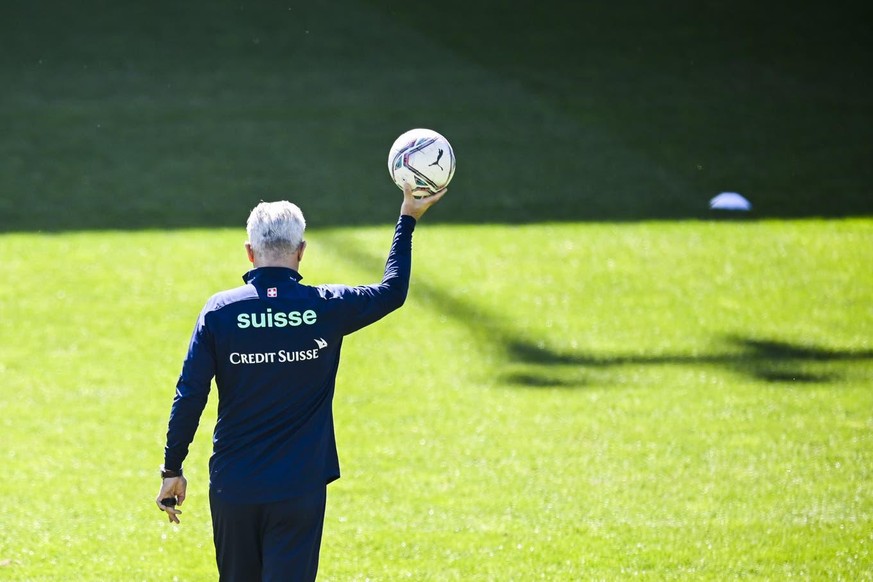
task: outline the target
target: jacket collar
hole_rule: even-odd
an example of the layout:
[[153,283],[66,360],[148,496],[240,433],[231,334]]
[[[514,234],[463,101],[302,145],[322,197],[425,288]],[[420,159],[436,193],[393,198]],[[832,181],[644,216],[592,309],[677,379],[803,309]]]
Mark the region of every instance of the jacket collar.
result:
[[242,278],[245,283],[252,283],[256,281],[261,282],[278,282],[291,280],[295,282],[302,280],[302,276],[294,269],[283,267],[260,267],[251,270],[245,273]]

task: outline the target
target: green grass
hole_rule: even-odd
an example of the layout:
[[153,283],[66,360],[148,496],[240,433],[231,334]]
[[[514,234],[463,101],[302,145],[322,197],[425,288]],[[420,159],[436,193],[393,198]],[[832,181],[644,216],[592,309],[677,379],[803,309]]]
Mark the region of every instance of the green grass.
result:
[[[851,221],[644,223],[633,225],[439,226],[424,223],[417,233],[412,298],[403,309],[347,341],[335,407],[344,477],[331,487],[321,569],[322,580],[503,580],[801,578],[871,579],[873,420],[873,314],[868,264],[873,246],[873,222]],[[8,236],[0,238],[6,281],[0,294],[3,460],[10,472],[1,486],[0,574],[6,579],[191,580],[215,577],[205,475],[215,401],[207,410],[188,462],[191,493],[181,528],[165,523],[152,504],[174,382],[194,318],[204,299],[215,289],[234,285],[245,266],[239,230]],[[304,272],[307,282],[369,282],[377,277],[389,242],[390,227],[312,230]]]

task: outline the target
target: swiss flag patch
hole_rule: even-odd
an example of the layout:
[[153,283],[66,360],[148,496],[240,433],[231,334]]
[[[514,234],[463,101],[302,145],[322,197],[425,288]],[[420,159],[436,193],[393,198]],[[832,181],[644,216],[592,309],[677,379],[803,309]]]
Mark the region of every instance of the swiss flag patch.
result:
[[273,287],[267,289],[267,297],[273,298],[277,297],[277,288]]

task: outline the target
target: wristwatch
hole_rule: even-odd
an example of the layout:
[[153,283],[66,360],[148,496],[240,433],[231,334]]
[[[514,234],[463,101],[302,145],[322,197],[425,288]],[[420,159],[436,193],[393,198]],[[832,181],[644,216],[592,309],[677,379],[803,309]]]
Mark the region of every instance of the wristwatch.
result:
[[165,469],[163,465],[160,468],[160,473],[162,478],[167,479],[165,478],[170,478],[181,477],[183,473],[182,469],[176,470]]

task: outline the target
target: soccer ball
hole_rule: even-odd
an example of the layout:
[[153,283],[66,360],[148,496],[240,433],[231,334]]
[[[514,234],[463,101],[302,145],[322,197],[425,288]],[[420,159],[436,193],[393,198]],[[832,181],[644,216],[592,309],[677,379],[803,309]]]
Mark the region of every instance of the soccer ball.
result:
[[419,128],[408,131],[397,138],[390,150],[388,160],[389,175],[402,190],[404,183],[412,183],[416,190],[425,190],[424,195],[428,196],[446,187],[453,177],[455,170],[455,157],[451,146],[446,138],[432,130]]

